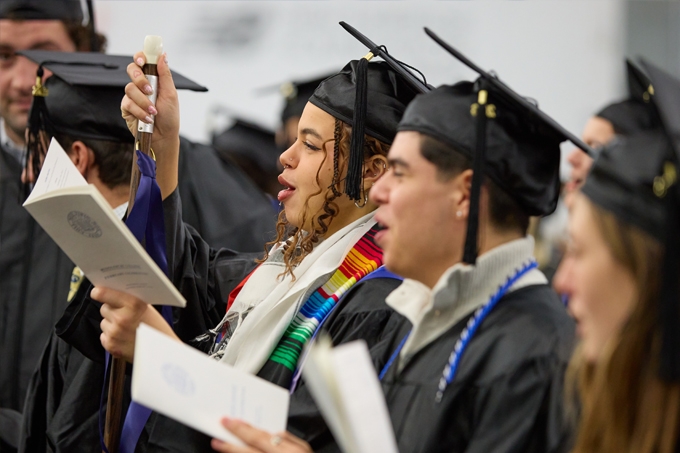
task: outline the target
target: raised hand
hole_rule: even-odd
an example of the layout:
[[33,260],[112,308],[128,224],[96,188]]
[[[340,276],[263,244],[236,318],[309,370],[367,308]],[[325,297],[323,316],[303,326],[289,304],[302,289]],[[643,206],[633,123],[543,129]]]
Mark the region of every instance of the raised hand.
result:
[[[179,106],[177,93],[165,53],[160,57],[157,64],[158,80],[158,91],[155,105],[148,99],[147,94],[151,94],[153,90],[142,70],[146,60],[143,52],[137,52],[134,57],[134,62],[128,65],[127,72],[131,80],[125,89],[126,94],[121,103],[121,112],[131,132],[136,136],[138,120],[148,123],[153,121],[154,127],[151,144],[156,159],[157,171],[157,179],[164,199],[177,187],[177,179],[179,152],[179,129],[180,125]],[[156,115],[155,120],[150,117]]]

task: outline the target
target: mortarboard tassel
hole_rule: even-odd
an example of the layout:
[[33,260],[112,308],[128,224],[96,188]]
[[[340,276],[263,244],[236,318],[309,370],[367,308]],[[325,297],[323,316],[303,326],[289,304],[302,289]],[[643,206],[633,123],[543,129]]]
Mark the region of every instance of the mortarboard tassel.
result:
[[359,201],[361,198],[364,155],[364,139],[367,109],[368,73],[368,66],[369,60],[373,58],[374,54],[370,52],[359,60],[355,73],[356,79],[356,88],[354,109],[350,149],[347,174],[345,181],[345,188],[344,192],[352,200]]
[[665,250],[663,264],[663,275],[659,300],[659,322],[661,327],[662,337],[660,367],[660,375],[662,379],[671,382],[680,382],[680,234],[680,187],[677,183],[677,171],[675,166],[668,161],[664,167],[664,175],[655,178],[654,189],[657,196],[665,198],[664,202],[666,206],[666,227]]
[[475,265],[478,253],[479,208],[481,192],[481,187],[484,176],[486,145],[486,126],[487,118],[491,118],[495,117],[495,107],[491,104],[487,104],[488,93],[483,84],[483,80],[480,80],[480,86],[478,90],[478,101],[471,106],[471,114],[476,117],[476,139],[475,154],[473,160],[473,175],[470,192],[470,203],[463,258],[463,262],[468,264]]
[[[29,158],[32,165],[34,179],[37,180],[44,156],[48,148],[50,139],[54,134],[54,129],[47,110],[45,98],[48,94],[47,88],[43,86],[42,79],[44,72],[43,67],[39,65],[36,76],[36,83],[32,90],[33,100],[29,115],[27,128],[28,132],[27,139],[27,151],[24,163],[24,170],[28,167]],[[27,198],[30,192],[30,183],[24,184],[24,199]]]

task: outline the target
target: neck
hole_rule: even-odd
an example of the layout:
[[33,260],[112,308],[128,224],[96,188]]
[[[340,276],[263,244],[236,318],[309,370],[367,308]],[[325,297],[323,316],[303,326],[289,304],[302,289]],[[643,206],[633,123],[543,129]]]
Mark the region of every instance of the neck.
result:
[[99,181],[91,182],[100,192],[104,197],[111,207],[115,209],[119,206],[128,201],[129,197],[129,185],[120,185],[113,188],[110,188],[104,184]]
[[341,209],[336,217],[334,217],[328,227],[328,229],[324,237],[329,237],[346,226],[352,223],[377,209],[377,206],[369,201],[363,208],[358,208],[354,205]]
[[[523,237],[520,233],[512,231],[501,231],[488,224],[480,226],[478,259],[483,255],[502,245]],[[433,288],[445,272],[453,266],[462,262],[465,237],[465,233],[462,233],[460,242],[454,253],[449,254],[451,258],[440,263],[431,263],[433,267],[428,270],[423,268],[423,278],[416,278],[430,288]]]

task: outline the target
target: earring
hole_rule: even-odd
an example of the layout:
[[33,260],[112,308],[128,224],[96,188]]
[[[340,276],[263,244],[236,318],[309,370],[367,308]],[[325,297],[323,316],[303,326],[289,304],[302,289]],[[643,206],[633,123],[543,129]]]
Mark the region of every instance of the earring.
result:
[[456,212],[456,217],[458,218],[462,217],[462,210],[461,212],[460,210]]
[[364,201],[363,205],[359,205],[358,200],[354,202],[354,203],[357,208],[363,208],[367,205],[368,197],[368,193],[366,192],[364,192]]

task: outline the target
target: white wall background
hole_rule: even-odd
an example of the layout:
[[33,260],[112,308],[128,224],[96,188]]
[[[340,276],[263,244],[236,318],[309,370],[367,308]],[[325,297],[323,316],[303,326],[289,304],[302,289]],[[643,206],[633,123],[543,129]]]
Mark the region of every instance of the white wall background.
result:
[[495,70],[502,80],[522,94],[537,99],[541,108],[578,135],[588,117],[607,103],[624,96],[625,4],[619,0],[431,1],[229,1],[167,0],[146,1],[96,0],[97,27],[109,38],[108,54],[131,54],[141,49],[145,34],[157,34],[163,37],[171,68],[209,87],[209,93],[181,93],[181,132],[192,139],[209,140],[211,109],[220,105],[261,124],[275,128],[282,100],[275,89],[263,94],[262,89],[290,79],[303,79],[342,67],[347,61],[363,56],[367,50],[337,24],[341,20],[348,22],[379,44],[385,44],[394,56],[421,69],[433,85],[473,78],[473,73],[451,57],[423,33],[422,26],[428,26],[483,68]]

